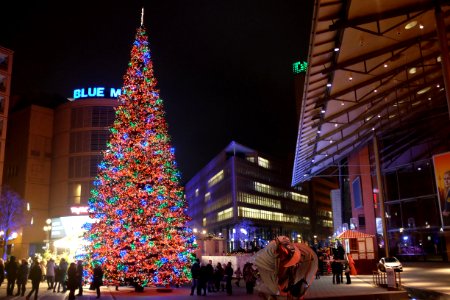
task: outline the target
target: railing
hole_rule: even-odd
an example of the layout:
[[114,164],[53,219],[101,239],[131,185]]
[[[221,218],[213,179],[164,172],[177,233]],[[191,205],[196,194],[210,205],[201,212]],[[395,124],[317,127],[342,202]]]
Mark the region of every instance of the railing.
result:
[[[393,287],[388,285],[388,277],[386,272],[373,271],[373,284],[377,286],[389,288]],[[394,283],[395,287],[393,288],[401,288],[401,273],[399,272],[393,272],[394,276]]]

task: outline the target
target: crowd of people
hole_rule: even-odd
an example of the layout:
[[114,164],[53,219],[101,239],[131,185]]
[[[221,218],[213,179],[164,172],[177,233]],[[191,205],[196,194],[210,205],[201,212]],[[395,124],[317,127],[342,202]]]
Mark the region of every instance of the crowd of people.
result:
[[[28,259],[21,259],[19,263],[13,255],[5,262],[0,258],[0,286],[6,277],[7,285],[6,291],[8,296],[25,296],[28,280],[30,280],[32,286],[30,291],[26,296],[26,300],[28,300],[34,295],[35,300],[38,298],[39,287],[42,282],[46,282],[48,291],[53,291],[53,293],[65,293],[69,291],[68,300],[74,300],[78,296],[83,296],[84,274],[84,268],[81,260],[69,264],[64,258],[61,258],[57,264],[52,257],[46,262],[42,259],[36,257]],[[97,293],[97,298],[100,298],[100,287],[102,284],[103,272],[99,263],[97,264],[93,271],[94,274],[92,284],[93,288]],[[14,294],[15,286],[17,284],[17,290]],[[78,289],[78,294],[74,294]]]
[[233,284],[232,283],[234,278],[236,286],[240,287],[240,282],[242,278],[245,283],[248,295],[253,293],[253,288],[256,282],[256,270],[252,268],[252,263],[246,263],[242,272],[239,266],[234,270],[231,262],[229,262],[224,266],[219,261],[214,267],[211,259],[207,264],[201,262],[200,259],[196,259],[191,268],[192,282],[190,295],[194,295],[194,293],[200,296],[205,296],[209,293],[225,292],[229,295],[232,295]]
[[331,274],[333,284],[344,284],[343,275],[345,273],[346,280],[345,284],[351,284],[351,275],[356,275],[357,273],[354,264],[354,262],[350,254],[346,254],[341,244],[337,244],[337,248],[319,248],[316,252],[318,259],[318,269],[316,275],[316,279],[318,279],[325,274]]

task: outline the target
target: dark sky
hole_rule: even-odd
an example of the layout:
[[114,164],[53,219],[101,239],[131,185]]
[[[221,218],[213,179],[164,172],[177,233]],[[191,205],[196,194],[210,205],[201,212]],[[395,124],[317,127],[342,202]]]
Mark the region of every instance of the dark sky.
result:
[[257,150],[279,158],[293,157],[297,131],[292,66],[293,62],[306,59],[312,11],[312,0],[235,0],[126,1],[82,0],[78,1],[8,1],[2,3],[0,23],[0,45],[14,51],[12,94],[18,94],[42,92],[70,97],[75,88],[103,86],[120,88],[130,56],[130,51],[140,19],[141,6],[145,7],[144,25],[147,29],[158,87],[164,100],[169,128],[183,182],[187,181],[232,140]]

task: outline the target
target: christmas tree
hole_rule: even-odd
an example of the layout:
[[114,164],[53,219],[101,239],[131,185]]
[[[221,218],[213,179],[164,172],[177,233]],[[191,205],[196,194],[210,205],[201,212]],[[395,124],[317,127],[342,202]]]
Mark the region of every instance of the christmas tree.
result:
[[180,175],[175,161],[174,150],[171,146],[163,104],[156,85],[146,31],[142,24],[137,30],[136,38],[131,51],[131,58],[124,78],[124,82],[109,140],[96,178],[89,202],[89,216],[97,221],[84,225],[87,230],[85,237],[89,243],[87,247],[87,260],[91,262],[100,262],[103,266],[106,282],[111,285],[117,285],[129,279],[139,286],[181,284],[190,280],[190,267],[194,243],[193,232],[185,226],[189,218],[186,214],[187,206],[182,188],[179,183]]

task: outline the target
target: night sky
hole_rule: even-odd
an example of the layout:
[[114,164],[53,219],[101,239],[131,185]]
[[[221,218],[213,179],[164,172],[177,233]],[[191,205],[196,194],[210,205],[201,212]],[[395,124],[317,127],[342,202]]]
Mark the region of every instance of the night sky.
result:
[[59,94],[70,99],[74,89],[101,86],[120,88],[130,56],[130,51],[140,19],[141,6],[145,8],[144,24],[148,33],[155,73],[167,113],[167,120],[183,182],[188,180],[233,140],[254,149],[279,158],[294,157],[297,130],[292,63],[307,58],[313,0],[239,0],[122,1],[85,0],[79,1],[8,1],[2,3],[0,23],[0,45],[14,51],[12,95],[35,93]]

